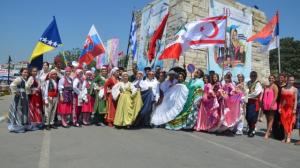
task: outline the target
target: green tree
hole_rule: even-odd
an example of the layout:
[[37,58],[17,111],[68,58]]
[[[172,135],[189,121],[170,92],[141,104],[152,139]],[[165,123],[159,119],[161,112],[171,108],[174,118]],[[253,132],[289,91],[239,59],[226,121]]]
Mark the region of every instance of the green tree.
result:
[[[81,53],[81,49],[79,48],[73,48],[73,49],[60,52],[58,55],[62,59],[64,63],[69,64],[73,61],[78,61],[78,59]],[[96,61],[92,61],[88,66],[89,69],[93,67],[96,67]]]
[[[295,75],[295,78],[299,80],[300,78],[300,41],[298,40],[293,40],[295,39],[291,37],[288,37],[280,39],[280,44],[281,64],[281,72],[283,73]],[[272,74],[278,74],[278,51],[279,50],[275,49],[270,51],[270,58],[269,56],[270,62],[270,69]]]

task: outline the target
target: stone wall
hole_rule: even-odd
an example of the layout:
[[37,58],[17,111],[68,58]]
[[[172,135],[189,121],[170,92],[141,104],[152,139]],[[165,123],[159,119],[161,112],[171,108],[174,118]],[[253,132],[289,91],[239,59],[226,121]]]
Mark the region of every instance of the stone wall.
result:
[[[167,33],[166,44],[173,42],[175,33],[178,31],[179,27],[189,22],[194,21],[198,19],[208,17],[209,15],[209,8],[210,0],[169,0],[169,10],[170,14],[167,22],[167,26],[165,30]],[[197,67],[207,70],[207,60],[208,53],[207,49],[195,50],[190,49],[181,56],[179,61],[175,61],[171,60],[164,61],[164,70],[168,70],[170,68],[174,66],[183,66],[184,61],[186,65],[192,63]],[[252,46],[252,70],[257,71],[259,75],[259,78],[264,79],[270,74],[269,60],[269,56],[265,54],[259,52],[260,48],[259,44],[254,42]],[[250,11],[253,15],[253,34],[257,33],[266,24],[267,20],[266,16],[263,12],[258,10],[251,7],[246,6],[233,0],[217,0],[217,1],[234,7],[241,10],[245,9]],[[137,11],[135,14],[138,27],[137,28],[138,33],[140,28],[141,18],[141,11]],[[139,40],[140,35],[139,33],[137,35]],[[154,3],[160,0],[157,0],[152,3]],[[144,7],[147,8],[148,6]]]

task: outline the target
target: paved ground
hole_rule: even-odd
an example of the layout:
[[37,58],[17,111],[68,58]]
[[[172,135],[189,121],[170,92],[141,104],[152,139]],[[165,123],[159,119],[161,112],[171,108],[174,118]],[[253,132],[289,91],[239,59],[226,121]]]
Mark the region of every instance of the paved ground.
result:
[[[270,167],[279,168],[295,168],[300,166],[300,148],[291,144],[284,144],[275,140],[265,140],[260,136],[250,139],[245,136],[228,137],[219,135],[195,132],[171,131],[160,129],[121,130],[105,127],[100,127],[92,126],[80,128],[71,128],[67,129],[61,128],[57,130],[29,132],[21,134],[17,134],[7,133],[6,124],[2,123],[0,126],[0,168],[95,168],[97,167],[110,168],[196,168],[201,167],[224,168],[266,168]],[[1,104],[2,100],[0,100],[1,107],[0,111],[7,109],[8,103]]]

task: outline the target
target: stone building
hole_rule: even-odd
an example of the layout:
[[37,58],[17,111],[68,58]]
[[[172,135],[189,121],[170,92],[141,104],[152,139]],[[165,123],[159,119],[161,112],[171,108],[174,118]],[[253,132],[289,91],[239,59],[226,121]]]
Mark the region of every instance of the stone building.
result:
[[[167,23],[167,27],[165,28],[166,36],[166,45],[174,40],[174,35],[178,30],[178,26],[183,25],[188,22],[195,21],[202,18],[209,17],[209,6],[212,1],[216,1],[227,5],[233,7],[242,11],[247,10],[247,12],[252,13],[252,34],[258,33],[267,22],[266,16],[263,12],[252,7],[246,6],[234,0],[169,0],[169,5],[168,9],[170,14]],[[184,62],[187,64],[192,63],[196,66],[206,70],[208,65],[208,49],[194,50],[190,49],[181,56],[179,61],[169,60],[165,60],[163,64],[163,69],[167,70],[174,66],[183,66]],[[260,44],[254,42],[252,43],[251,70],[258,71],[259,78],[263,78],[267,77],[270,73],[269,61],[269,57],[267,54],[263,54],[260,49]],[[162,0],[155,0],[140,10],[135,12],[135,16],[137,24],[137,38],[139,43],[141,36],[140,32],[141,25],[142,11],[148,8],[152,5]],[[131,66],[132,61],[129,61],[129,66]]]

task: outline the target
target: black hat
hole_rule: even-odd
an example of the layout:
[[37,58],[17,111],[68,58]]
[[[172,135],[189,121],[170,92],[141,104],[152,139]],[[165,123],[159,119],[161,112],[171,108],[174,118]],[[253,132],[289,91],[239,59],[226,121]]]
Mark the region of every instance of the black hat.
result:
[[145,66],[144,71],[150,70],[148,71],[151,71],[151,67],[146,67]]

